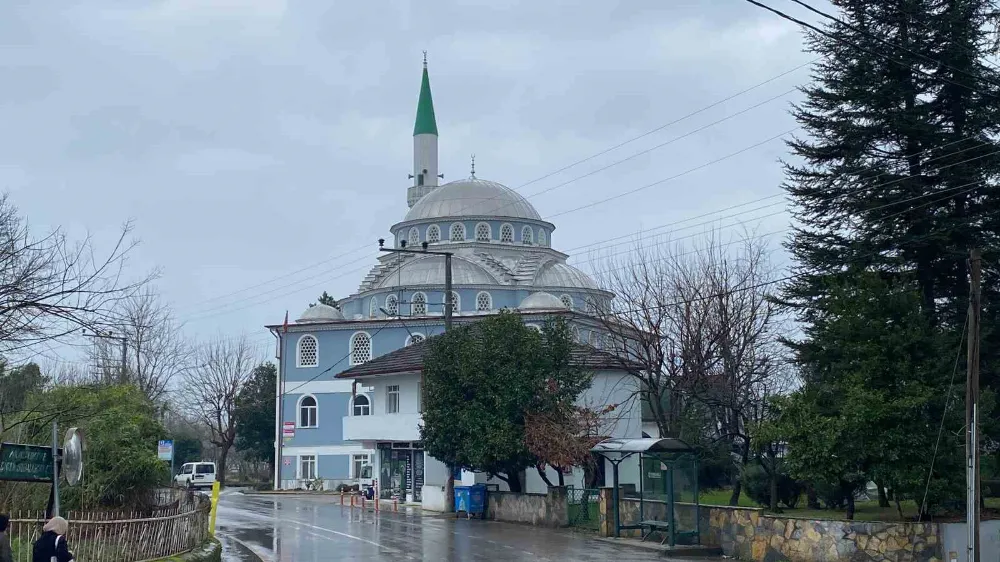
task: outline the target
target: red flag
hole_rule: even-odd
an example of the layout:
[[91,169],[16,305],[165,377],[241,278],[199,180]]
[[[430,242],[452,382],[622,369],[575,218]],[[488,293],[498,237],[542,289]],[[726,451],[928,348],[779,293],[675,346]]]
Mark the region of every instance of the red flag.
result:
[[283,324],[283,333],[287,333],[288,331],[288,312],[286,309],[286,313]]

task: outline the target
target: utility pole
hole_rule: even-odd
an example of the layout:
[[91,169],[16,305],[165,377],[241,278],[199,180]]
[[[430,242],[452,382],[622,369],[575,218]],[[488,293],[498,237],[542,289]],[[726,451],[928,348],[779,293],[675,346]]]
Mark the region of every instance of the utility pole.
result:
[[970,253],[971,283],[968,316],[968,342],[966,404],[966,427],[967,475],[967,519],[968,535],[967,558],[968,562],[980,562],[980,556],[980,501],[979,424],[978,416],[979,384],[981,289],[981,250],[973,249]]
[[[423,242],[420,249],[406,249],[406,239],[400,240],[400,248],[383,248],[385,239],[379,239],[379,250],[386,252],[423,254],[428,255],[442,255],[445,261],[444,298],[443,303],[444,331],[448,333],[452,329],[453,306],[452,267],[452,252],[442,251],[429,251],[427,241]],[[447,465],[448,473],[445,490],[445,512],[454,512],[454,467]],[[423,372],[421,372],[421,393],[425,393],[425,385]],[[426,403],[421,395],[421,404]]]
[[119,382],[122,383],[126,381],[127,377],[127,338],[120,336],[114,336],[112,331],[108,331],[103,333],[96,331],[93,333],[88,333],[85,328],[83,331],[83,335],[87,337],[114,340],[119,342],[121,347],[121,360],[119,377]]

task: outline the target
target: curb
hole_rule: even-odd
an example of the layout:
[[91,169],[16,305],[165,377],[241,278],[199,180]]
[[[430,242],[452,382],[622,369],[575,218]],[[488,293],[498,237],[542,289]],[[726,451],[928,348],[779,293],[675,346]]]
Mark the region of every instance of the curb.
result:
[[216,538],[211,538],[201,546],[185,553],[180,554],[158,559],[152,562],[221,562],[222,547],[220,542]]

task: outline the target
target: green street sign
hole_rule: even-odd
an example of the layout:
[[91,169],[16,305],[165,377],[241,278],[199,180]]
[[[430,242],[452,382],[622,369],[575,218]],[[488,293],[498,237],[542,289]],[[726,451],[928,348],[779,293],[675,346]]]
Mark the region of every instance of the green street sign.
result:
[[0,480],[36,482],[52,482],[53,471],[52,462],[52,447],[6,443],[0,443]]

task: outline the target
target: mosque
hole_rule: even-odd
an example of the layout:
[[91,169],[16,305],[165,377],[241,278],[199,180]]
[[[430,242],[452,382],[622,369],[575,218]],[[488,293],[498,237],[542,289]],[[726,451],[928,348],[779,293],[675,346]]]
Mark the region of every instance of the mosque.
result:
[[[311,305],[291,324],[267,326],[279,340],[278,437],[279,448],[275,479],[281,488],[296,488],[320,478],[326,488],[353,482],[370,473],[378,480],[381,496],[423,502],[426,507],[443,506],[443,486],[448,474],[444,465],[424,452],[420,440],[420,376],[423,340],[444,331],[446,257],[432,254],[384,252],[353,294],[337,301],[337,306]],[[528,325],[540,330],[547,317],[562,316],[569,320],[577,340],[596,353],[588,366],[595,374],[591,390],[580,399],[596,405],[619,404],[612,433],[617,437],[641,437],[641,416],[631,379],[602,351],[605,339],[593,311],[614,296],[567,262],[568,255],[554,249],[556,230],[522,195],[498,182],[477,178],[473,167],[470,177],[445,183],[438,167],[438,132],[427,65],[424,61],[413,135],[413,168],[406,194],[409,210],[401,221],[391,226],[389,246],[451,252],[453,325],[460,326],[504,309],[517,310]],[[541,476],[530,471],[522,476],[529,492],[546,490]],[[462,471],[455,474],[463,483],[486,482],[486,475]],[[582,486],[582,470],[569,477]]]

